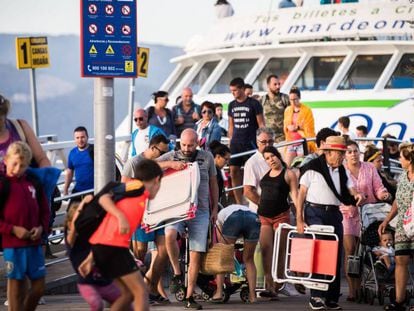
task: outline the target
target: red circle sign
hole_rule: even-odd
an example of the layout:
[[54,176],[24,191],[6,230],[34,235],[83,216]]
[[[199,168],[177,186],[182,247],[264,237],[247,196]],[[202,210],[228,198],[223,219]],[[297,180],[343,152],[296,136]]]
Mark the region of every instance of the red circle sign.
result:
[[122,14],[125,15],[130,15],[131,11],[130,7],[127,5],[123,5],[121,9]]
[[89,32],[92,34],[96,34],[98,29],[97,25],[95,24],[90,24],[88,28]]
[[131,29],[129,25],[123,25],[121,31],[122,29],[122,33],[125,35],[129,35],[131,33]]
[[88,10],[90,14],[96,14],[97,12],[97,6],[95,4],[91,4],[90,6],[89,4]]
[[105,6],[105,11],[107,15],[112,15],[114,13],[114,9],[113,5],[108,4],[108,5]]
[[108,35],[112,35],[114,32],[114,26],[113,26],[109,24],[107,26],[106,24],[105,31]]

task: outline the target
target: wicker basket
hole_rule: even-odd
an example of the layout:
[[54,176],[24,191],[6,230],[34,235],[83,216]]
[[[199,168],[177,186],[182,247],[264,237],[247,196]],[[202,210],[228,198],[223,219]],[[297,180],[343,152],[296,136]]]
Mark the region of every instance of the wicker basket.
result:
[[215,243],[202,257],[200,269],[201,273],[205,274],[214,275],[219,274],[230,273],[234,271],[234,244]]

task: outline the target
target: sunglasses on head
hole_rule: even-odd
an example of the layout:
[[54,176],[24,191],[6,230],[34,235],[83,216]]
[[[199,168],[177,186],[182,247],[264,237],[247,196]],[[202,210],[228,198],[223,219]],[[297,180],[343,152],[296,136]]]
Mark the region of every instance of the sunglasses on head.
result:
[[205,114],[211,114],[214,112],[212,110],[208,109],[209,110],[204,110],[200,113]]
[[138,117],[134,118],[135,123],[136,122],[139,121],[143,121],[144,119],[144,117]]

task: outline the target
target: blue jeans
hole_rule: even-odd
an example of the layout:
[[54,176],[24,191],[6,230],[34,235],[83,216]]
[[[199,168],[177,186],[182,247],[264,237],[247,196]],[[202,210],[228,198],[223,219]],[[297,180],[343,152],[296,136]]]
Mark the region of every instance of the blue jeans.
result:
[[339,210],[339,208],[333,208],[327,209],[319,207],[312,207],[305,203],[305,222],[309,225],[329,225],[334,227],[334,232],[338,237],[339,241],[338,250],[337,262],[336,277],[334,281],[329,286],[328,291],[311,290],[311,297],[324,297],[326,301],[333,302],[338,302],[340,295],[341,266],[342,259],[343,243],[343,229],[342,222],[343,218],[342,214]]

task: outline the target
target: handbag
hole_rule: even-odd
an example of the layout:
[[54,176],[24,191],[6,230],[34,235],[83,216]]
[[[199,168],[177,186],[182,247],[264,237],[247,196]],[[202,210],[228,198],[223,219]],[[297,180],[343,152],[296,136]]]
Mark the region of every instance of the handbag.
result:
[[[216,243],[210,248],[204,254],[201,259],[200,272],[204,274],[210,275],[223,274],[230,273],[234,271],[234,245],[221,243],[217,241],[217,237],[213,228],[213,243],[216,239]],[[219,232],[223,236],[221,232],[218,228],[214,228]],[[224,241],[226,239],[223,237]]]
[[353,255],[348,255],[347,260],[347,275],[352,278],[360,278],[361,276],[363,264],[362,262],[362,258],[359,254],[360,242],[358,242],[356,246],[355,251]]
[[403,228],[407,237],[411,239],[412,238],[414,237],[414,218],[413,220],[414,214],[414,192],[413,194],[413,198],[412,198],[410,206],[409,206],[404,214],[403,219]]

